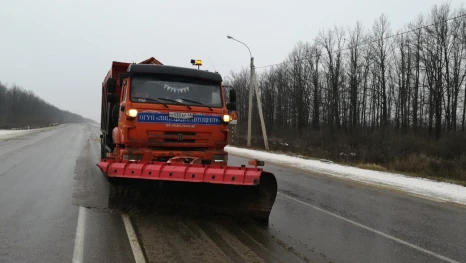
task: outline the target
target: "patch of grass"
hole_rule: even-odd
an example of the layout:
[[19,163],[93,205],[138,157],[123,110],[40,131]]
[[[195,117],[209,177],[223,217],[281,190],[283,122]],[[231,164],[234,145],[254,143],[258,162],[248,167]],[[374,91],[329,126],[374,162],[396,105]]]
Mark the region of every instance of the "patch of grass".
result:
[[389,168],[393,170],[406,172],[411,173],[423,173],[430,172],[431,168],[431,164],[439,162],[435,159],[424,154],[410,154],[404,158],[396,158],[389,164]]

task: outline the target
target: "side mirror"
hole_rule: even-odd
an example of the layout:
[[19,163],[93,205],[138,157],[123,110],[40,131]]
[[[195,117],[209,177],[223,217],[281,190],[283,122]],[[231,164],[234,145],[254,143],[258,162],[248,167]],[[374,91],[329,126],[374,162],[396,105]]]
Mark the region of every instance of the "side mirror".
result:
[[228,102],[230,103],[227,103],[227,110],[232,111],[236,111],[237,107],[236,109],[236,103],[232,102]]
[[229,95],[229,99],[231,103],[235,103],[236,101],[236,91],[232,89],[230,89]]
[[116,79],[114,78],[109,78],[107,81],[107,93],[112,93],[112,94],[116,93]]

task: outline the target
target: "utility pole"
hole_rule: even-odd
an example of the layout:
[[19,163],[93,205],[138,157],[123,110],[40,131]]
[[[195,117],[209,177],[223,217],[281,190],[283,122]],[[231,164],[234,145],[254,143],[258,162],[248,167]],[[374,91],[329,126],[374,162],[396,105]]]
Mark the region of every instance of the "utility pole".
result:
[[259,88],[257,77],[255,70],[254,69],[253,78],[254,81],[253,81],[255,89],[257,102],[259,113],[262,131],[262,133],[264,141],[264,145],[266,150],[269,150],[268,140],[267,135],[265,123],[263,115],[262,106],[260,97]]
[[248,48],[250,55],[250,69],[249,90],[249,94],[248,117],[248,128],[247,143],[247,147],[250,148],[251,146],[252,122],[252,113],[253,89],[254,89],[256,93],[257,103],[258,106],[261,125],[264,142],[265,149],[269,151],[268,141],[265,124],[263,116],[262,107],[260,97],[254,63],[254,58],[252,55],[251,51],[248,46],[244,43],[230,36],[227,36],[228,39],[234,40],[242,44]]

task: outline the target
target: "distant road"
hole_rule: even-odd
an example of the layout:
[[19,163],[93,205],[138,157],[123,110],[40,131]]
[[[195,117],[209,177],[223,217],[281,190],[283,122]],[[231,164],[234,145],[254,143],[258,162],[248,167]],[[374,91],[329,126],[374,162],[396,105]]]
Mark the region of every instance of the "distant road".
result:
[[[121,217],[106,208],[108,185],[95,165],[99,158],[98,126],[83,124],[65,126],[34,133],[0,142],[0,262],[71,262],[73,258],[81,262],[135,262],[134,245],[139,245],[149,262],[466,262],[466,208],[450,204],[424,199],[393,191],[315,174],[301,172],[290,168],[267,164],[265,169],[274,173],[278,177],[279,193],[271,216],[269,229],[253,225],[235,223],[228,220],[205,221],[165,216],[130,216],[130,222],[137,234],[137,239],[129,239],[127,227]],[[244,164],[248,161],[231,155],[229,159],[232,165]]]

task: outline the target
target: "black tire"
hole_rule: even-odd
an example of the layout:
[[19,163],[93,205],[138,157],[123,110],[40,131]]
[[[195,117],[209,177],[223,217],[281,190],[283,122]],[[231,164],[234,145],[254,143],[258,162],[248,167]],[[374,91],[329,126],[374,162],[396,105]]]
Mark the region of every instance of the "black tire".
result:
[[269,225],[269,216],[267,213],[267,215],[256,217],[254,219],[259,226],[268,227]]
[[106,147],[106,136],[102,136],[101,141],[101,160],[106,159],[106,153],[107,153],[106,149],[105,145]]

